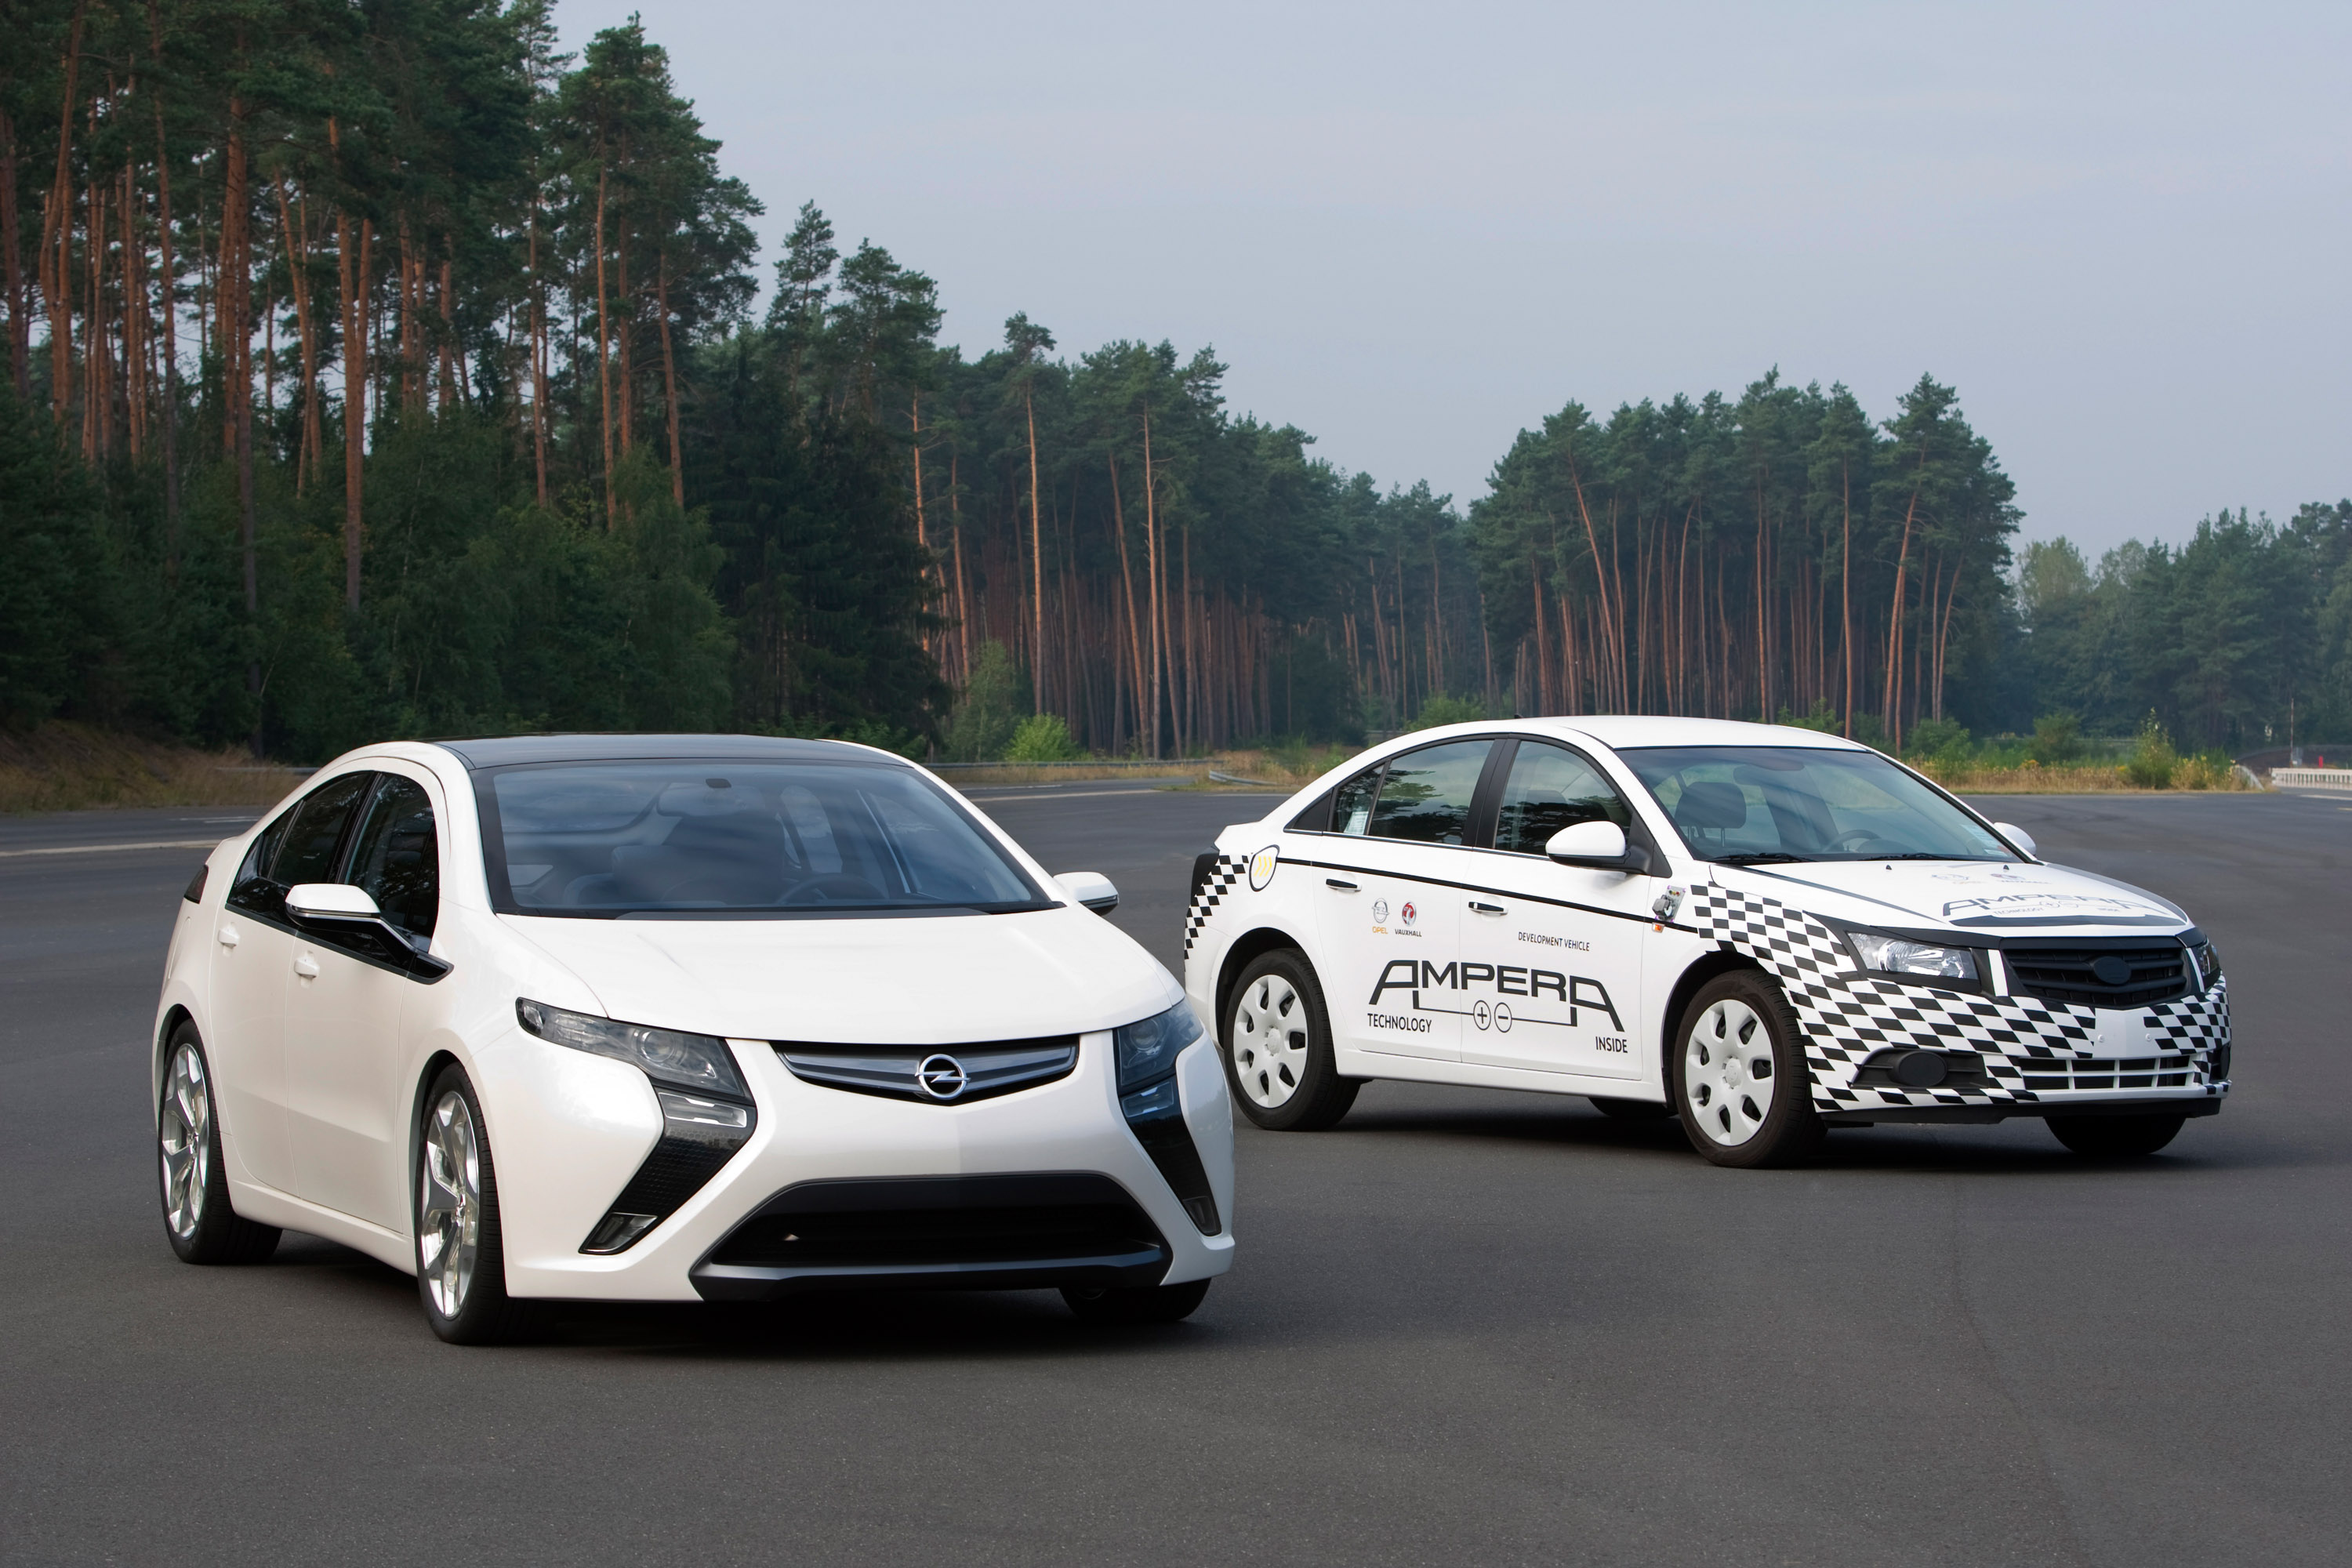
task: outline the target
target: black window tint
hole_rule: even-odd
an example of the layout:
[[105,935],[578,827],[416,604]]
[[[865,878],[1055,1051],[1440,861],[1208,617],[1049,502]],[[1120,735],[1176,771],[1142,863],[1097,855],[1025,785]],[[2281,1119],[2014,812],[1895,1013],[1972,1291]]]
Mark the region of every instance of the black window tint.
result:
[[225,901],[230,907],[263,913],[276,913],[282,901],[282,890],[269,880],[267,874],[292,819],[300,808],[299,805],[284,813],[255,837],[240,865]]
[[1495,847],[1501,850],[1541,856],[1552,836],[1569,826],[1603,819],[1629,828],[1632,816],[1623,800],[1590,762],[1565,748],[1523,741],[1516,753],[1499,804]]
[[437,917],[437,845],[433,810],[424,788],[407,778],[387,775],[367,807],[358,830],[348,881],[371,894],[387,922],[416,938],[430,938]]
[[1459,845],[1466,841],[1472,803],[1492,742],[1484,739],[1433,746],[1391,759],[1371,815],[1369,831],[1373,837]]
[[282,890],[297,885],[334,880],[337,849],[349,816],[374,775],[366,772],[337,776],[313,792],[295,809],[268,879]]
[[1382,770],[1377,765],[1339,784],[1334,794],[1328,831],[1360,837],[1368,831],[1374,799]]

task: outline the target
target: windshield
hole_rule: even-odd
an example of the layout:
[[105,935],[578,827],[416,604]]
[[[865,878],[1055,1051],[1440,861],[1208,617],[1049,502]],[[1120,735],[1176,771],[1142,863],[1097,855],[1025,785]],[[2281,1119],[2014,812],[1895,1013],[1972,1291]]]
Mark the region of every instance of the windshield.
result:
[[1618,753],[1654,795],[1693,854],[1703,859],[1737,864],[1897,858],[2013,861],[2017,858],[1994,835],[1937,791],[1876,752],[1787,747],[1706,747],[1627,748]]
[[752,911],[793,915],[936,910],[994,912],[1050,907],[1037,887],[944,790],[910,769],[851,762],[761,763],[677,760],[527,765],[494,770],[482,795],[485,852],[491,886],[502,912],[593,918]]

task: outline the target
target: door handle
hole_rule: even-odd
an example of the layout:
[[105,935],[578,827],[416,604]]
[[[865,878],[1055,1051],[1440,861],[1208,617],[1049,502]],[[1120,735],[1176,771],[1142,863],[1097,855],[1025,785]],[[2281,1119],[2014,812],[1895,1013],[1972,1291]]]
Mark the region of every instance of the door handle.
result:
[[241,940],[241,932],[233,923],[223,922],[216,930],[216,939],[222,947],[234,949]]
[[1333,877],[1325,878],[1326,887],[1347,892],[1360,891],[1360,884],[1352,880]]
[[306,952],[296,955],[293,965],[296,974],[307,979],[315,978],[320,973],[319,963],[313,955]]
[[1485,916],[1498,917],[1507,914],[1507,909],[1503,906],[1475,900],[1470,900],[1468,906],[1472,911]]

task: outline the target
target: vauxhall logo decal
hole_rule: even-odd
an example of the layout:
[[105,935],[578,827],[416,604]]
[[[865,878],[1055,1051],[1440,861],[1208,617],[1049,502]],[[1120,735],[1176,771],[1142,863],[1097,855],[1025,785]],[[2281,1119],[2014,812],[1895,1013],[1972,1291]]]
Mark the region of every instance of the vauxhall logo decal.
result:
[[1369,1001],[1376,1007],[1386,992],[1392,989],[1411,992],[1414,1007],[1421,1006],[1420,993],[1423,989],[1464,991],[1476,984],[1491,984],[1498,994],[1538,998],[1548,994],[1570,1006],[1570,1027],[1578,1025],[1580,1009],[1606,1013],[1613,1028],[1622,1032],[1625,1026],[1601,981],[1549,970],[1465,961],[1440,965],[1424,960],[1395,959],[1387,963]]

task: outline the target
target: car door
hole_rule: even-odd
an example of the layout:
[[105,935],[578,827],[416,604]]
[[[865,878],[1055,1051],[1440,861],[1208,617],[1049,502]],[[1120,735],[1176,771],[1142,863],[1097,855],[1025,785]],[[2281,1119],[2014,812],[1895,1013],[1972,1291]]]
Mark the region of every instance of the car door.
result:
[[1327,1004],[1336,1041],[1342,1047],[1375,1054],[1447,1061],[1459,1061],[1465,1005],[1456,966],[1465,899],[1459,888],[1477,787],[1495,742],[1483,736],[1404,752],[1345,784],[1335,794],[1330,837],[1317,843],[1322,881],[1317,921]]
[[241,864],[216,921],[210,987],[211,1028],[206,1042],[222,1105],[222,1128],[234,1157],[254,1179],[284,1191],[297,1191],[287,1120],[289,1088],[285,1053],[285,1007],[296,952],[295,933],[285,910],[284,891],[297,881],[320,879],[331,871],[350,815],[373,775],[365,772],[338,776],[320,784],[257,837]]
[[[286,1055],[289,1085],[289,1128],[299,1194],[312,1201],[400,1232],[408,1229],[404,1155],[407,1106],[399,1083],[405,1029],[417,1016],[409,995],[421,983],[374,942],[305,931],[298,934],[286,1005]],[[428,948],[438,913],[438,836],[433,803],[425,784],[400,773],[381,773],[360,809],[340,875],[334,878],[369,892],[387,923],[419,952]]]
[[1641,831],[1625,800],[1591,759],[1566,745],[1522,738],[1496,760],[1497,789],[1491,848],[1475,856],[1489,893],[1475,901],[1465,921],[1461,968],[1481,999],[1464,1036],[1465,1062],[1629,1080],[1641,1077],[1642,971],[1657,883],[1651,877],[1556,864],[1543,853],[1551,836],[1578,821],[1612,820],[1640,843]]

